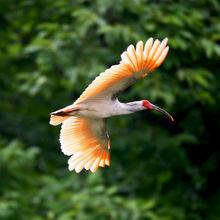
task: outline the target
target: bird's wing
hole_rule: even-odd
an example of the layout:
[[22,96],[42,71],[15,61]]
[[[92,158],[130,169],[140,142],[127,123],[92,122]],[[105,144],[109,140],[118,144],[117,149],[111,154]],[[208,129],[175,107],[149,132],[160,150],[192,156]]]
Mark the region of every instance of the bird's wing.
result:
[[63,122],[60,134],[61,150],[66,155],[71,156],[68,161],[70,171],[74,170],[78,173],[84,168],[93,172],[95,172],[99,167],[103,167],[106,165],[110,166],[110,155],[109,151],[110,147],[110,143],[107,132],[106,127],[106,123],[105,119],[93,119],[82,117],[75,117],[75,116],[67,119]]
[[153,71],[161,65],[165,58],[168,52],[169,48],[167,45],[167,38],[162,41],[157,40],[153,41],[151,37],[144,45],[142,41],[137,42],[136,48],[132,45],[129,46],[126,51],[122,53],[120,63],[117,65],[113,65],[98,76],[95,79],[86,89],[81,95],[75,102],[77,104],[86,101],[92,100],[97,98],[100,99],[104,98],[105,100],[110,99],[116,98],[117,94],[121,92],[134,83],[137,79],[146,77],[145,76],[149,73]]

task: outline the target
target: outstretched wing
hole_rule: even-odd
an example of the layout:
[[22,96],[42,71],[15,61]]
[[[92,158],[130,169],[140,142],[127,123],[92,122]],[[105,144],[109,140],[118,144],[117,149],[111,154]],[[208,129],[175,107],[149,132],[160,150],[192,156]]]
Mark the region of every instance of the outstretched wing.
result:
[[71,156],[68,162],[70,171],[74,170],[78,173],[84,168],[93,172],[94,172],[100,167],[105,167],[105,165],[110,165],[110,155],[109,151],[110,147],[110,143],[107,132],[106,127],[106,123],[105,119],[92,119],[81,117],[70,117],[63,122],[60,134],[61,150],[66,155]]
[[121,58],[120,64],[114,65],[102,73],[92,82],[75,102],[76,104],[82,102],[101,98],[106,100],[114,98],[118,93],[124,90],[135,82],[138,78],[143,78],[149,73],[153,71],[161,65],[165,58],[168,52],[169,48],[167,45],[167,38],[162,41],[157,40],[153,41],[152,37],[144,45],[142,41],[137,42],[136,48],[132,45],[129,46],[126,51],[122,53]]

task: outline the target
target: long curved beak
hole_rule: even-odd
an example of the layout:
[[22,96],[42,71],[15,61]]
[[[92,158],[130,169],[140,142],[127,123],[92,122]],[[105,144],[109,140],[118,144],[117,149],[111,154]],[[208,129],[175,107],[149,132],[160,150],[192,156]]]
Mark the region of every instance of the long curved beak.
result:
[[152,109],[160,112],[167,116],[173,123],[174,121],[173,117],[168,113],[168,112],[161,108],[157,106],[152,104]]

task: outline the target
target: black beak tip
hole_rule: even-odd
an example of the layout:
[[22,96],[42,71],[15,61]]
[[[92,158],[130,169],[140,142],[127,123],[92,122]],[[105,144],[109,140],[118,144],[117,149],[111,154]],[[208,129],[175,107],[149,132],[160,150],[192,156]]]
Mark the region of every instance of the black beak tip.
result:
[[162,113],[166,116],[174,123],[174,119],[168,112],[161,108],[155,105],[151,105],[154,107],[152,109],[156,110]]
[[170,119],[172,122],[173,124],[175,121],[173,117],[172,116]]

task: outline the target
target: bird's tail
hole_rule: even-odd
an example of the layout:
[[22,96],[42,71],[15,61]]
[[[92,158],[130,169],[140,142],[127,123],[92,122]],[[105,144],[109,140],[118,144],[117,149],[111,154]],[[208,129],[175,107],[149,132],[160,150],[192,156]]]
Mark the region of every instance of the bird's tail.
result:
[[54,126],[58,125],[62,123],[68,118],[75,115],[73,114],[80,109],[78,109],[78,108],[72,105],[68,106],[64,108],[58,110],[54,112],[50,113],[50,121],[49,123]]

